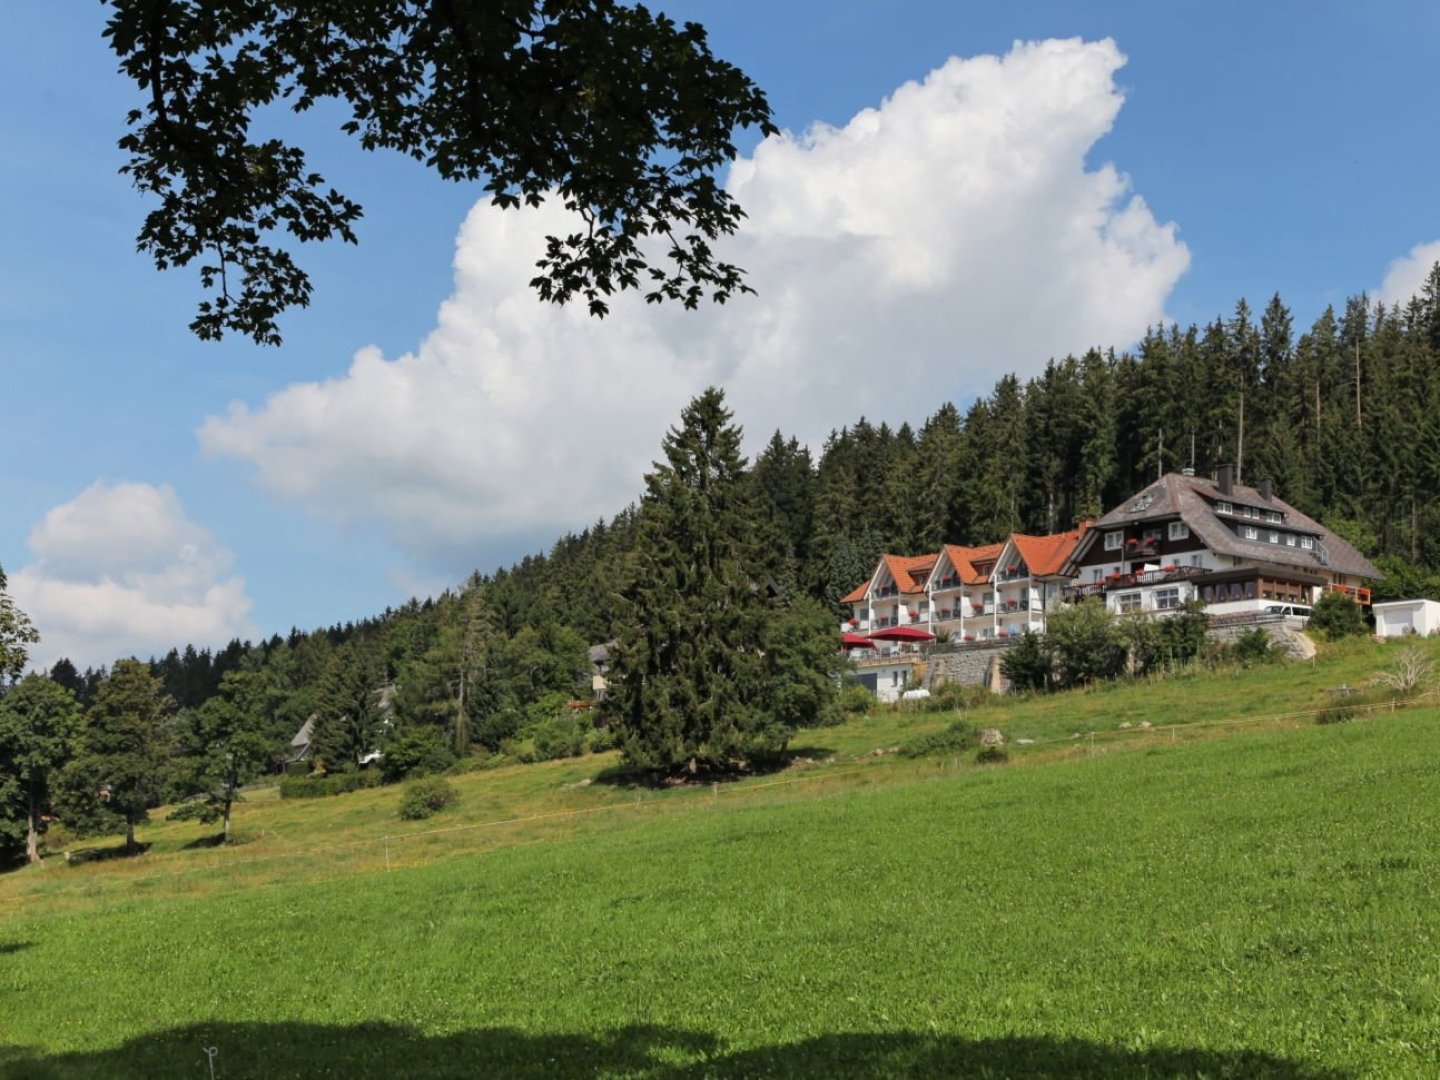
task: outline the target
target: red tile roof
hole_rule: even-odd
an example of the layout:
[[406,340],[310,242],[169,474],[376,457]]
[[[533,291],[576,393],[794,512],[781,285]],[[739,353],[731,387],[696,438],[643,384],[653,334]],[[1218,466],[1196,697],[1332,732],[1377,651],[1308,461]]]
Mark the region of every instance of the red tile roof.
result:
[[1073,530],[1046,536],[1033,536],[1022,534],[1012,534],[1011,540],[1033,578],[1058,574],[1088,527],[1087,523]]
[[937,554],[917,556],[899,556],[888,554],[881,556],[901,594],[923,593],[925,583],[938,558]]
[[988,572],[983,572],[977,568],[976,563],[988,563],[992,566],[1004,546],[1002,542],[978,547],[968,547],[956,545],[945,545],[944,550],[949,560],[960,576],[962,583],[969,585],[981,584],[988,580]]

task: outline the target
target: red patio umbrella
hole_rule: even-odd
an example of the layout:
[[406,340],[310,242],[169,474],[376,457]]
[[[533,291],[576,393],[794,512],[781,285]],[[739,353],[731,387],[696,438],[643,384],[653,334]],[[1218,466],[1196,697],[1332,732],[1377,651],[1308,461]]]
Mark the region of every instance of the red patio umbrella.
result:
[[859,634],[848,632],[842,632],[842,648],[848,649],[855,648],[871,648],[875,647],[873,641],[869,638]]
[[936,635],[910,626],[898,626],[876,631],[870,635],[871,640],[882,640],[902,642],[916,642],[936,640]]

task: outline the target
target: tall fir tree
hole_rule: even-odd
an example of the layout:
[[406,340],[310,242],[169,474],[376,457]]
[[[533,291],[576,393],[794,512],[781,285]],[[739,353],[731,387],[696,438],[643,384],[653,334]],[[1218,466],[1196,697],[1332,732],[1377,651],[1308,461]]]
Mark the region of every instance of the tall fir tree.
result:
[[647,476],[634,578],[624,592],[626,608],[611,668],[612,692],[603,710],[629,762],[643,768],[694,773],[704,768],[721,768],[784,748],[796,721],[795,713],[777,708],[776,695],[791,681],[790,665],[814,662],[804,647],[766,649],[772,613],[754,542],[740,427],[733,425],[720,390],[711,388],[690,403],[663,441],[664,458]]

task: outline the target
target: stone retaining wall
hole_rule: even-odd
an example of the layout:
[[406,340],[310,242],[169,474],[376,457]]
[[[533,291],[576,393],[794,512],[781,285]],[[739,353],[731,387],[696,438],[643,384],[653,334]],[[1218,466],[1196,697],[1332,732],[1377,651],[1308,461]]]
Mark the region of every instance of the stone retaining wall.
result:
[[999,667],[999,660],[1005,651],[1018,643],[1013,641],[987,641],[981,642],[936,645],[930,649],[926,658],[927,668],[924,685],[930,689],[949,683],[958,683],[970,686],[985,686],[996,692],[1003,692],[1008,688]]

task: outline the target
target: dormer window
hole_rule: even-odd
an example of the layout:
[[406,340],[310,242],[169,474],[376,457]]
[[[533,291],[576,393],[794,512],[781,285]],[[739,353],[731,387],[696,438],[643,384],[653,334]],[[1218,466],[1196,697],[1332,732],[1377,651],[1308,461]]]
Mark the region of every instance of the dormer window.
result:
[[1282,523],[1284,519],[1283,514],[1278,511],[1270,510],[1265,512],[1265,519],[1268,523],[1277,524]]
[[1131,507],[1129,512],[1141,512],[1148,508],[1155,500],[1156,493],[1146,493],[1138,497]]
[[1229,501],[1216,501],[1215,508],[1215,513],[1233,514],[1234,511],[1233,506]]

